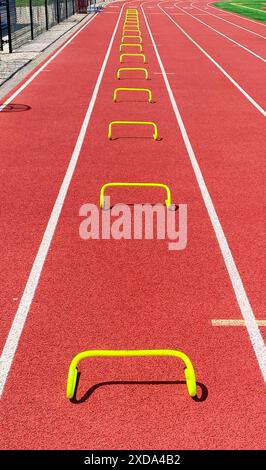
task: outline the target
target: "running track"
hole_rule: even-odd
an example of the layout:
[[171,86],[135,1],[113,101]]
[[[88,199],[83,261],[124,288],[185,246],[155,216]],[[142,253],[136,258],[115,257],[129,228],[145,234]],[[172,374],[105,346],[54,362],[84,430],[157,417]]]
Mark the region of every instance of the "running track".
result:
[[[123,3],[110,4],[102,13],[95,15],[73,40],[51,61],[12,99],[12,103],[28,105],[30,109],[23,112],[1,112],[1,215],[4,235],[1,239],[1,370],[1,449],[101,449],[219,449],[257,449],[265,447],[265,348],[263,344],[264,327],[257,328],[252,312],[257,320],[265,320],[264,296],[265,260],[263,241],[263,172],[265,152],[265,26],[210,7],[204,2],[146,2],[142,5],[135,1],[125,5],[138,5],[144,49],[151,81],[129,77],[118,82],[115,77],[119,62],[119,47],[125,12]],[[165,240],[81,240],[79,236],[80,206],[87,202],[98,204],[100,186],[114,180],[133,181],[160,181],[170,185],[175,203],[188,204],[188,246],[182,251],[168,251]],[[175,348],[186,352],[194,364],[198,383],[198,400],[188,397],[181,366],[169,359],[116,359],[84,361],[75,404],[65,398],[67,371],[73,355],[85,349]],[[107,141],[107,127],[110,120],[155,120],[162,140],[153,142],[148,129],[116,129],[118,139]],[[112,93],[116,86],[147,86],[152,89],[155,102],[150,105],[142,97],[133,99],[131,94],[113,104]],[[120,191],[112,191],[112,202],[152,202],[157,202],[161,191]],[[248,326],[212,326],[212,319],[243,319],[243,311]],[[178,106],[178,121],[173,107]]]

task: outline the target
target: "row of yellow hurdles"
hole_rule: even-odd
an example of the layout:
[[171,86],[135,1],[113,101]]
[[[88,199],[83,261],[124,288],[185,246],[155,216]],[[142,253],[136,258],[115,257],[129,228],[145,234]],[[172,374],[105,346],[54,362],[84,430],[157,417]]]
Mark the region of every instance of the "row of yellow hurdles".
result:
[[[77,384],[78,370],[78,365],[81,360],[86,358],[101,357],[130,357],[165,356],[175,357],[182,360],[185,364],[184,371],[188,392],[191,397],[196,397],[196,381],[195,372],[192,363],[186,354],[178,350],[166,349],[150,349],[148,350],[89,350],[81,352],[74,357],[69,367],[67,383],[66,395],[68,399],[72,399],[75,394]],[[136,54],[128,54],[124,53],[120,55],[120,64],[125,56],[141,56],[146,64],[146,58],[142,51],[142,37],[140,29],[138,9],[127,9],[123,30],[122,42],[120,46],[120,52],[126,47],[139,46],[140,53]],[[114,186],[125,186],[160,187],[165,189],[168,197],[165,201],[167,207],[171,205],[171,192],[167,185],[159,183],[108,183],[102,186],[100,193],[100,207],[104,208],[104,195],[106,188]],[[112,139],[112,126],[115,124],[151,124],[154,128],[154,139],[158,140],[158,132],[156,124],[152,122],[132,121],[114,121],[109,124],[108,138]],[[150,89],[127,88],[117,88],[114,92],[114,101],[116,101],[118,92],[123,91],[146,91],[149,96],[149,102],[152,103],[152,93]],[[144,71],[146,80],[148,77],[148,72],[146,68],[120,68],[117,73],[117,79],[120,79],[121,72],[126,71],[137,70]],[[140,44],[125,43],[125,39],[137,38]],[[133,32],[138,34],[132,34]]]

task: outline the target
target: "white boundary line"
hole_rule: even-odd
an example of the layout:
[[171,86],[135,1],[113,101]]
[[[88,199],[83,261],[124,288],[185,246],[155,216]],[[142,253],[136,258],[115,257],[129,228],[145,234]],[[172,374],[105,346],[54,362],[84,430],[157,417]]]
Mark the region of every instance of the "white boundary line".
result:
[[36,256],[16,313],[6,340],[3,349],[0,360],[0,397],[1,397],[16,351],[22,331],[30,309],[31,305],[41,274],[53,237],[61,212],[78,160],[83,143],[99,89],[106,66],[121,17],[124,8],[123,4],[115,27],[103,62],[97,80],[96,84],[81,127],[66,173],[53,208],[45,231]]
[[66,48],[72,41],[87,25],[97,17],[98,13],[96,13],[75,33],[45,62],[44,63],[34,74],[10,96],[5,102],[1,104],[0,112],[12,101],[38,76],[45,68],[48,65]]
[[[245,31],[257,36],[260,37],[265,40],[266,38],[266,37],[260,34],[246,28],[242,26],[236,24],[219,16],[202,9],[194,5],[194,3],[191,3],[192,6],[200,11],[205,12],[206,14],[214,17],[230,24],[238,28],[245,30]],[[216,10],[220,11],[224,11],[228,12],[225,10],[218,10],[218,8],[216,8]]]
[[221,32],[217,30],[211,26],[200,19],[196,17],[192,14],[184,10],[176,4],[174,4],[175,8],[179,9],[181,11],[185,12],[185,14],[190,16],[197,21],[201,23],[206,27],[212,30],[216,33],[222,36],[235,44],[246,51],[260,60],[266,63],[266,59],[265,59],[249,49],[238,42],[234,40],[228,36]]
[[240,310],[245,321],[246,327],[264,380],[266,383],[266,347],[259,329],[239,273],[225,235],[206,185],[197,160],[176,102],[157,48],[144,11],[142,4],[141,7],[149,34],[151,38],[157,58],[169,96],[183,139],[195,176],[212,225],[221,251]]
[[247,93],[226,71],[213,57],[208,54],[206,50],[201,47],[185,30],[178,25],[171,16],[160,7],[160,3],[163,3],[161,2],[157,4],[159,8],[176,26],[202,53],[219,69],[222,73],[245,97],[265,118],[266,116],[266,111]]
[[232,12],[228,10],[224,10],[217,8],[219,7],[214,7],[209,3],[207,3],[207,6],[217,11],[222,11],[237,18],[239,18],[247,21],[251,23],[251,22],[257,25],[261,26],[266,27],[266,25],[258,21],[253,20],[250,18],[242,16],[239,12],[239,14]]

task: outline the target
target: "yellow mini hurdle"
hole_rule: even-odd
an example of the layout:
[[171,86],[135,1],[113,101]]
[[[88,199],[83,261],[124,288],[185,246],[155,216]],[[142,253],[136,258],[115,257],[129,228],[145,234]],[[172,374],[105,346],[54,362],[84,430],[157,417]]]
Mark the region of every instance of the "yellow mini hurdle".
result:
[[137,20],[133,19],[126,19],[124,23],[124,25],[125,25],[129,24],[128,25],[132,24],[140,26],[139,25],[139,20],[135,19]]
[[124,43],[123,43],[121,44],[120,45],[120,52],[122,51],[124,47],[135,47],[139,48],[139,51],[142,51],[143,49],[141,44]]
[[135,32],[139,33],[140,37],[141,36],[141,32],[139,28],[134,26],[125,26],[127,27],[123,27],[123,34],[124,36],[125,32],[129,32],[130,33]]
[[132,23],[127,22],[123,24],[123,29],[132,28],[140,29],[140,27],[139,23],[136,22]]
[[133,29],[137,29],[140,30],[140,26],[139,23],[127,23],[129,22],[123,24],[123,30],[133,28]]
[[128,29],[138,29],[136,30],[140,31],[140,28],[138,24],[124,24],[123,26],[123,30]]
[[122,40],[121,38],[122,43],[125,43],[124,39],[129,38],[135,38],[139,39],[139,43],[142,43],[142,38],[139,36],[126,35],[122,36]]
[[117,79],[120,79],[121,73],[121,71],[144,71],[145,75],[145,78],[147,81],[148,77],[148,72],[146,68],[139,68],[131,67],[129,68],[119,68],[117,72]]
[[120,63],[124,62],[123,61],[123,57],[139,57],[143,58],[143,62],[146,63],[146,56],[142,53],[124,53],[120,55]]
[[111,140],[112,140],[112,129],[113,125],[148,125],[153,127],[154,131],[153,136],[154,140],[159,140],[158,134],[158,130],[157,126],[154,122],[146,121],[113,121],[109,123],[108,130],[108,139]]
[[104,198],[105,190],[110,187],[144,187],[161,188],[165,190],[167,195],[167,200],[166,198],[165,203],[167,207],[171,207],[172,203],[171,193],[170,189],[166,184],[160,183],[144,183],[132,182],[134,183],[126,182],[114,182],[112,183],[107,183],[102,186],[100,192],[100,199],[99,204],[100,208],[104,208]]
[[146,350],[90,350],[81,352],[74,357],[71,362],[69,368],[67,382],[66,397],[71,400],[74,396],[77,382],[78,372],[78,366],[80,361],[87,358],[102,357],[173,357],[181,360],[185,363],[184,373],[189,396],[195,397],[197,393],[196,388],[196,378],[194,368],[191,361],[186,354],[178,350],[166,349],[150,349]]
[[113,97],[113,101],[116,102],[117,100],[117,96],[118,92],[125,91],[130,91],[143,92],[147,93],[149,97],[148,101],[150,102],[148,103],[152,103],[152,93],[150,89],[142,88],[116,88],[114,91]]
[[125,28],[124,30],[123,28],[123,36],[127,34],[127,33],[131,33],[130,34],[134,32],[136,32],[139,34],[132,36],[135,37],[141,37],[141,31],[138,29],[129,29]]

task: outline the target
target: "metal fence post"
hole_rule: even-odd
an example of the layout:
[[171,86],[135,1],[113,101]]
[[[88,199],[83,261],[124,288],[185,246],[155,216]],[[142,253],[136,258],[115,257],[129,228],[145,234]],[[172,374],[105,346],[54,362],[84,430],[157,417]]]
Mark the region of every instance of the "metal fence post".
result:
[[73,8],[73,16],[75,13],[75,0],[72,0]]
[[59,4],[59,0],[56,0],[57,6],[57,21],[59,24],[60,20],[60,15]]
[[68,0],[65,0],[66,6],[66,18],[68,18],[68,3],[67,5]]
[[10,53],[12,53],[12,39],[11,24],[10,11],[10,7],[9,0],[6,0],[6,4],[7,18],[8,34],[9,52]]
[[48,0],[45,0],[45,14],[46,30],[50,29],[49,28],[48,15]]
[[31,34],[31,38],[33,41],[34,37],[33,21],[33,13],[32,4],[32,0],[29,0],[29,6],[30,14],[30,18]]
[[2,33],[2,29],[1,14],[1,8],[2,4],[0,1],[0,50],[3,51],[3,44]]

